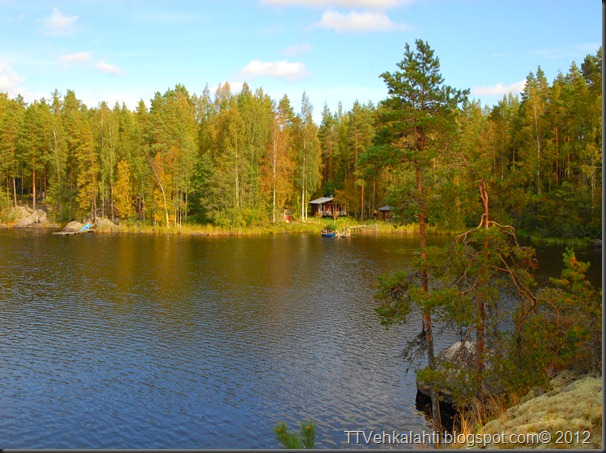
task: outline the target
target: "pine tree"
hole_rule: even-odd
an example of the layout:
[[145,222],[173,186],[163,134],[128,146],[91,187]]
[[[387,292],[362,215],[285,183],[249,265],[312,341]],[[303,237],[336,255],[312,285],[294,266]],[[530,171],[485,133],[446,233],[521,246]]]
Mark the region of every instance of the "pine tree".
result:
[[17,192],[16,188],[17,166],[17,149],[20,131],[25,111],[25,104],[20,96],[15,99],[8,100],[8,97],[0,97],[3,105],[0,120],[0,169],[5,180],[5,188],[8,200],[8,194],[12,191],[13,205],[17,208]]
[[52,99],[50,104],[51,116],[49,127],[50,141],[50,147],[48,160],[49,174],[49,185],[46,198],[47,206],[51,206],[57,212],[56,217],[61,220],[64,218],[63,207],[66,200],[67,189],[65,183],[67,152],[67,145],[66,136],[61,117],[62,102],[59,93],[56,89],[52,94]]
[[295,171],[295,185],[298,189],[300,194],[301,220],[306,222],[307,218],[307,205],[309,201],[309,197],[318,189],[321,182],[321,169],[322,167],[320,142],[318,138],[318,129],[312,119],[313,108],[306,94],[307,93],[303,93],[300,113],[297,117],[296,125],[295,152],[297,167]]
[[[465,100],[467,93],[442,84],[445,80],[441,77],[439,60],[426,42],[416,40],[416,52],[410,48],[409,44],[405,44],[404,59],[396,65],[400,70],[393,73],[385,72],[381,76],[388,88],[388,98],[380,104],[379,125],[372,149],[367,154],[366,159],[378,159],[386,166],[412,165],[416,182],[416,190],[417,217],[419,222],[420,268],[420,290],[426,294],[429,290],[429,282],[427,253],[426,221],[428,216],[426,186],[424,179],[431,166],[433,158],[446,151],[450,138],[455,130],[455,115],[459,104]],[[430,307],[423,307],[422,338],[426,347],[429,369],[433,372],[436,368]],[[430,382],[433,420],[437,429],[441,429],[439,402],[436,382]],[[388,319],[393,312],[383,312]]]
[[90,216],[94,222],[95,218],[96,220],[99,182],[99,165],[98,156],[95,152],[94,139],[91,125],[89,120],[84,120],[81,126],[79,140],[76,149],[76,157],[78,166],[77,179],[77,193],[76,200],[81,211],[84,216]]
[[264,176],[265,185],[270,194],[271,216],[272,222],[276,224],[277,218],[277,209],[285,207],[287,199],[292,196],[293,187],[292,178],[294,169],[293,152],[293,120],[294,114],[288,98],[285,94],[280,101],[274,114],[271,130],[271,139],[266,156],[264,168],[265,169]]
[[45,168],[46,162],[48,158],[48,154],[50,138],[49,136],[50,110],[48,104],[43,100],[39,102],[36,101],[29,105],[25,112],[23,120],[23,124],[20,130],[17,151],[18,159],[22,166],[30,172],[31,176],[32,205],[32,209],[36,210],[36,197],[37,173]]

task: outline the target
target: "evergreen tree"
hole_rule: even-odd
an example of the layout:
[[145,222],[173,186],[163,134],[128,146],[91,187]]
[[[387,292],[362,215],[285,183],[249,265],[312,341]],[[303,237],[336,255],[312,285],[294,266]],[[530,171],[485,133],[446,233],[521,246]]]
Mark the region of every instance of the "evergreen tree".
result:
[[336,185],[336,170],[339,158],[338,153],[338,121],[325,103],[322,113],[322,120],[318,131],[318,135],[322,152],[322,160],[324,163],[322,174],[322,192],[325,194],[334,194]]
[[49,127],[50,141],[50,147],[48,159],[49,175],[48,180],[48,188],[46,201],[48,206],[55,210],[57,219],[64,220],[63,206],[67,202],[66,195],[67,194],[66,179],[67,144],[65,131],[63,127],[61,112],[62,108],[62,101],[57,89],[52,94],[52,98],[50,106],[51,115]]
[[96,218],[99,184],[99,172],[100,168],[98,156],[95,152],[94,139],[90,119],[85,119],[80,126],[80,134],[77,145],[75,146],[77,163],[78,167],[77,174],[77,193],[76,200],[81,214],[86,217],[90,217],[94,222]]
[[288,97],[285,94],[280,101],[274,114],[271,130],[271,138],[264,165],[265,173],[264,178],[266,186],[271,198],[271,219],[274,224],[277,220],[277,212],[278,208],[283,209],[286,205],[288,199],[292,197],[293,187],[292,181],[294,168],[293,145],[293,122],[294,114]]
[[120,144],[118,111],[114,110],[110,110],[106,102],[101,102],[99,108],[95,113],[96,118],[95,123],[97,152],[100,157],[100,172],[99,191],[101,199],[101,215],[103,218],[106,214],[106,205],[107,205],[110,217],[113,222],[114,218],[113,206],[114,208],[114,190],[117,155]]
[[36,101],[29,105],[25,112],[22,126],[20,130],[17,149],[18,159],[22,167],[27,170],[31,175],[32,209],[36,210],[36,197],[37,173],[44,169],[48,159],[48,155],[50,139],[49,135],[50,111],[48,104],[42,99],[40,102]]
[[309,202],[309,197],[318,189],[321,182],[321,169],[322,167],[320,142],[318,138],[318,129],[312,118],[313,108],[306,94],[307,93],[303,93],[300,113],[297,117],[295,124],[295,157],[297,165],[294,182],[300,193],[301,218],[302,222],[307,220],[307,205]]
[[[417,190],[416,199],[419,226],[420,264],[420,287],[423,292],[429,292],[429,281],[427,255],[426,221],[428,214],[425,178],[434,158],[447,150],[449,142],[455,130],[455,117],[458,105],[465,100],[467,92],[444,85],[440,70],[439,60],[426,42],[417,39],[415,51],[406,43],[403,60],[396,64],[400,70],[393,73],[385,72],[381,76],[388,88],[388,98],[380,104],[379,125],[373,147],[367,154],[366,159],[378,159],[386,166],[412,165],[415,177]],[[430,306],[423,309],[422,338],[426,348],[429,368],[432,372],[436,367]],[[437,429],[441,429],[436,382],[430,382],[433,418]],[[391,316],[391,311],[383,312],[387,317]]]
[[85,126],[84,115],[86,108],[76,96],[75,92],[68,89],[63,99],[61,111],[61,121],[65,135],[66,146],[67,150],[66,159],[66,175],[65,196],[68,203],[65,207],[65,217],[72,220],[75,216],[77,199],[79,196],[78,184],[80,164],[78,156],[78,149],[84,129],[91,126]]
[[18,175],[17,154],[17,149],[20,131],[25,110],[25,105],[22,98],[19,96],[15,99],[9,100],[6,95],[0,94],[1,115],[0,120],[0,168],[5,184],[4,186],[7,200],[10,192],[12,192],[13,204],[17,208],[17,198],[16,179]]
[[149,132],[152,156],[150,164],[160,191],[167,227],[172,223],[180,225],[187,219],[188,198],[191,187],[191,180],[196,166],[197,150],[196,142],[197,134],[197,125],[195,121],[195,107],[191,98],[184,86],[178,84],[174,90],[169,90],[163,95],[157,92],[152,102],[148,127],[152,128]]

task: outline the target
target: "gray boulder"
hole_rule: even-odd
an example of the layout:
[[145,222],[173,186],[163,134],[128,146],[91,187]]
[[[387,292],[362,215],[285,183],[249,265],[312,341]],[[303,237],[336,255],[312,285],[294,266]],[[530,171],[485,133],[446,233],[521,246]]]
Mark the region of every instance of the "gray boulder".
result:
[[76,221],[71,221],[64,227],[62,231],[65,232],[75,232],[80,231],[84,224],[81,223]]
[[22,207],[17,208],[19,212],[19,218],[15,226],[17,228],[43,228],[56,227],[56,224],[48,221],[46,212],[39,209],[33,210],[28,207],[24,207],[20,206]]
[[[475,350],[476,346],[474,341],[459,342],[459,341],[439,353],[436,358],[436,368],[445,375],[447,381],[454,381],[462,371],[468,371],[473,369],[475,365]],[[448,403],[453,403],[453,397],[451,388],[446,385],[439,388],[439,396],[441,401]],[[430,386],[417,380],[417,388],[420,393],[427,397],[431,396]]]
[[98,231],[116,231],[120,228],[110,220],[106,218],[100,218],[95,221],[95,229]]

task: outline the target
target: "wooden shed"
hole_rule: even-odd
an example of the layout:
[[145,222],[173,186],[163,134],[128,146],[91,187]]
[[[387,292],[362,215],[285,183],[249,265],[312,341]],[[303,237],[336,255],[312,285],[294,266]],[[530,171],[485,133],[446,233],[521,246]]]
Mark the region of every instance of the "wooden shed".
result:
[[309,202],[313,216],[330,217],[335,218],[339,216],[347,216],[347,210],[336,201],[333,196],[327,196],[318,198]]
[[384,221],[390,218],[390,213],[394,208],[388,205],[387,205],[380,208],[379,209],[379,210],[382,214],[382,220],[384,220]]

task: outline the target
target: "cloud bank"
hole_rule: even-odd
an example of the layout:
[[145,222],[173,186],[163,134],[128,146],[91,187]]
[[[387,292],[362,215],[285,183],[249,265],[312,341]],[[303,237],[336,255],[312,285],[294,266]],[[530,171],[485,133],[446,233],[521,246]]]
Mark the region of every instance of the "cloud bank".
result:
[[415,3],[418,0],[261,0],[261,3],[276,6],[303,6],[319,8],[329,8],[338,7],[347,8],[382,9],[386,9]]
[[69,54],[65,54],[60,56],[60,61],[63,62],[86,62],[91,60],[92,56],[92,52],[88,51],[86,52],[80,52]]
[[395,31],[394,30],[408,31],[412,28],[405,24],[394,23],[388,16],[383,13],[373,12],[352,12],[345,14],[334,11],[327,11],[323,13],[321,20],[314,25],[321,28],[332,29],[340,33],[353,32]]
[[123,73],[122,69],[120,69],[117,65],[108,63],[103,60],[99,60],[95,65],[96,69],[101,72],[104,73],[116,75],[122,75]]
[[0,92],[5,92],[9,94],[9,96],[16,96],[19,92],[24,90],[24,88],[19,86],[19,85],[24,78],[14,71],[14,70],[9,64],[0,62]]
[[259,60],[253,60],[249,63],[238,72],[241,77],[258,77],[265,76],[290,80],[302,79],[308,75],[303,64],[299,62],[290,62],[286,60],[267,62]]
[[490,86],[477,86],[471,88],[470,93],[473,96],[499,96],[506,95],[510,93],[514,95],[521,93],[524,89],[526,81],[525,80],[506,85],[500,82],[494,85]]
[[55,36],[64,35],[69,35],[75,33],[77,25],[78,16],[68,15],[62,13],[56,8],[54,8],[50,16],[43,21],[45,30],[47,35]]

